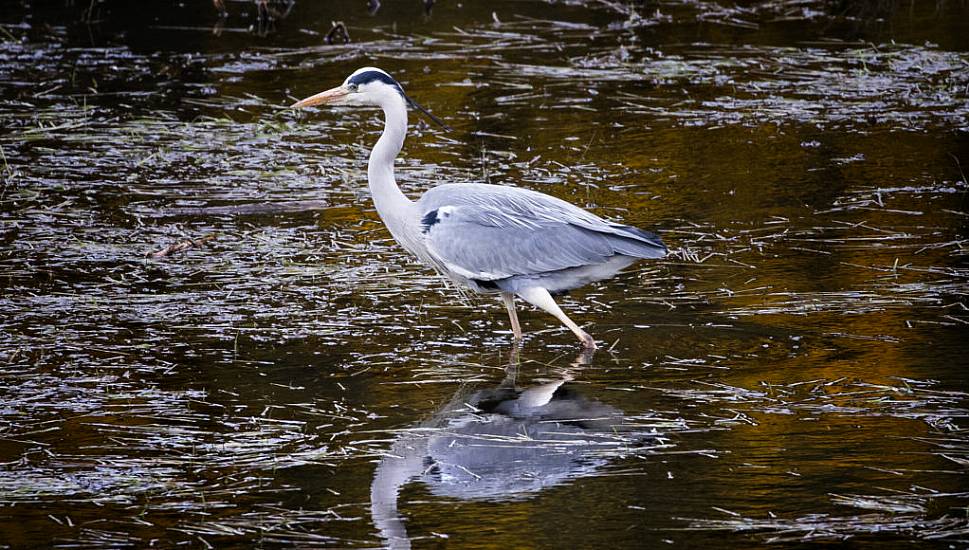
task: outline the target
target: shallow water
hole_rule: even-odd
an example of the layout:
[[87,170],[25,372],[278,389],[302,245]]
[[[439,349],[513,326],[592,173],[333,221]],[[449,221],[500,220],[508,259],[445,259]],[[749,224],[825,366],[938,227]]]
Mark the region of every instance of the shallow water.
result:
[[[385,2],[371,15],[362,2],[296,3],[287,16],[264,22],[248,2],[227,2],[228,17],[220,21],[208,2],[79,5],[46,1],[0,13],[0,169],[0,545],[19,547],[273,546],[518,547],[714,546],[731,548],[855,540],[887,546],[964,546],[969,540],[969,431],[967,205],[969,142],[969,2],[826,2],[792,1],[729,3],[682,1],[639,4],[529,1],[476,3]],[[353,70],[368,63],[387,69],[419,100],[456,129],[449,134],[414,117],[397,176],[411,195],[443,181],[510,183],[557,195],[606,216],[660,232],[674,253],[564,298],[563,305],[605,348],[581,357],[570,333],[539,311],[522,313],[527,342],[516,355],[501,303],[461,293],[410,259],[390,238],[369,202],[364,164],[380,129],[378,113],[347,109],[296,114],[283,108],[294,100],[335,85]],[[336,19],[346,22],[351,43],[324,43]],[[189,239],[198,245],[157,258],[149,255]]]

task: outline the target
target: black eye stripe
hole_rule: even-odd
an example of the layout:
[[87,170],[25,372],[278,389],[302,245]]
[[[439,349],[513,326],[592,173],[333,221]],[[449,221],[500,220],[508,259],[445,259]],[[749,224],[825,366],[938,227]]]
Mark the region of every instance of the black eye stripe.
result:
[[365,71],[350,78],[348,84],[358,86],[377,81],[393,86],[400,90],[399,84],[392,78],[386,74],[378,71]]
[[345,86],[355,93],[359,86],[379,81],[394,88],[400,96],[407,104],[423,113],[434,122],[450,132],[452,130],[448,125],[425,108],[407,96],[398,82],[388,75],[379,70],[366,70],[358,74],[353,75],[345,81]]

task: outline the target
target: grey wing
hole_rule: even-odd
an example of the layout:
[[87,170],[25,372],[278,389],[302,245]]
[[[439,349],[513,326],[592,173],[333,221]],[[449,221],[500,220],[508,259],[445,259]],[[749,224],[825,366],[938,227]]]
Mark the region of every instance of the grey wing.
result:
[[611,223],[564,201],[539,193],[516,188],[477,184],[442,185],[427,192],[420,202],[422,213],[422,230],[429,254],[445,268],[465,278],[487,281],[499,280],[518,275],[531,275],[602,263],[618,254],[640,258],[655,258],[664,256],[667,250],[656,235],[632,227]]

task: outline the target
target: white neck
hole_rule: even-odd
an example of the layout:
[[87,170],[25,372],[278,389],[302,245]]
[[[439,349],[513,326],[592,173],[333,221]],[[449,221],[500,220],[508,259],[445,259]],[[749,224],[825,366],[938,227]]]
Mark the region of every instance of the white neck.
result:
[[402,192],[395,181],[394,172],[394,161],[402,147],[407,129],[407,112],[403,99],[395,94],[393,98],[383,102],[382,106],[385,116],[385,126],[384,131],[371,152],[368,167],[368,180],[375,207],[396,240],[410,250],[408,227],[414,223],[408,223],[415,214],[414,205]]

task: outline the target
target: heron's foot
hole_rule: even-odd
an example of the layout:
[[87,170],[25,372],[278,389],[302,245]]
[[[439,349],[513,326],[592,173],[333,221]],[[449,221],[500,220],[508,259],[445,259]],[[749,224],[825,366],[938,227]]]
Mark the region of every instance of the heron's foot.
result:
[[595,341],[593,337],[584,331],[580,331],[578,335],[579,339],[583,346],[587,350],[593,350],[597,349]]

